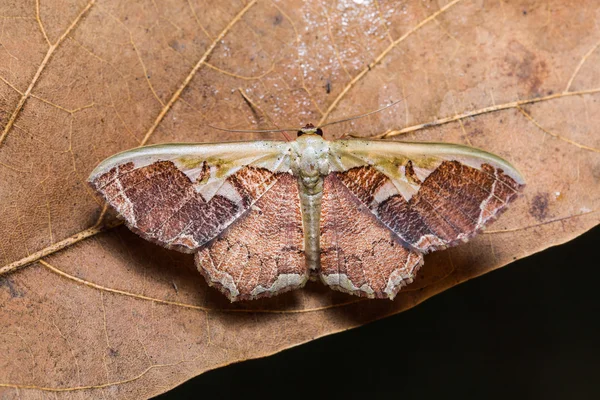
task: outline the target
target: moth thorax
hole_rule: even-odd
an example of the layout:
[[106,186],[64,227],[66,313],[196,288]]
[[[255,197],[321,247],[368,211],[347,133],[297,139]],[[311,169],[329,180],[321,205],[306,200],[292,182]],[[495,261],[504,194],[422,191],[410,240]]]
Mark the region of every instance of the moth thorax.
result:
[[312,178],[322,176],[326,176],[329,172],[329,162],[328,158],[329,150],[327,142],[323,140],[320,136],[314,135],[304,135],[297,139],[292,145],[292,168],[294,173],[300,177],[308,177]]

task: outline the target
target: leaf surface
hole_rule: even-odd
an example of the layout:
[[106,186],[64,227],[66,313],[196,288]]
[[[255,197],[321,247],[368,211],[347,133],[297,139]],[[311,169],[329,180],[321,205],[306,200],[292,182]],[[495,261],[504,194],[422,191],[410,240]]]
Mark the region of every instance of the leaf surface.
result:
[[[171,0],[156,2],[128,1],[3,1],[0,7],[0,231],[0,393],[7,398],[56,396],[60,398],[145,398],[162,392],[204,371],[241,360],[258,357],[408,309],[439,292],[515,260],[576,237],[600,222],[600,69],[600,28],[596,22],[600,7],[594,0],[576,2],[559,1],[480,2],[461,0],[388,2],[366,1],[271,1],[232,2]],[[241,140],[282,136],[222,132],[209,126],[243,129],[296,128],[310,122],[321,123],[371,111],[399,98],[402,103],[368,117],[326,127],[325,136],[332,139],[347,134],[414,141],[443,141],[476,146],[505,158],[519,169],[528,183],[523,196],[484,233],[466,245],[428,255],[416,281],[401,292],[395,301],[362,300],[332,291],[317,283],[274,299],[231,305],[194,270],[193,257],[156,247],[120,226],[84,181],[97,163],[113,153],[145,144]]]

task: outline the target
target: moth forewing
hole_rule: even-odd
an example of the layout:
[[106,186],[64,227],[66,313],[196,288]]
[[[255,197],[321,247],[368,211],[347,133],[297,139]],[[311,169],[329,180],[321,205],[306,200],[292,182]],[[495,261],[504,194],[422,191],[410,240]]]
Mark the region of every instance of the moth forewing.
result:
[[445,248],[467,240],[478,232],[513,200],[524,184],[524,179],[511,164],[499,157],[485,151],[461,145],[441,143],[412,143],[376,140],[337,140],[330,145],[332,156],[337,162],[338,173],[350,188],[383,224],[392,230],[407,247],[422,252],[427,252]]
[[277,141],[258,141],[215,144],[170,144],[149,146],[122,152],[105,160],[91,173],[89,181],[120,214],[131,228],[144,237],[166,247],[191,252],[214,238],[250,207],[276,180],[276,176],[284,171],[289,171],[289,143]]

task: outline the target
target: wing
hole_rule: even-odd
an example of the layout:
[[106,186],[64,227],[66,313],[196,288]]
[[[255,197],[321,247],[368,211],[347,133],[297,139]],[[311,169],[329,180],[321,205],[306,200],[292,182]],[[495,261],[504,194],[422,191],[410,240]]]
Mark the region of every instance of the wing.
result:
[[477,233],[512,201],[524,185],[524,181],[518,171],[507,162],[492,154],[465,146],[436,143],[413,143],[359,140],[337,140],[330,144],[331,175],[337,179],[384,225],[388,228],[405,247],[423,253],[445,248],[467,240]]
[[216,144],[172,144],[143,147],[118,154],[103,161],[90,175],[89,182],[124,219],[129,227],[143,237],[166,247],[186,252],[194,252],[217,236],[247,211],[285,175],[290,175],[289,143],[276,141],[257,141]]
[[395,235],[353,194],[336,173],[332,173],[324,178],[320,226],[321,264],[320,277],[323,282],[334,289],[363,297],[393,298],[403,285],[410,284],[423,261],[421,253],[404,247]]
[[236,221],[208,246],[203,247],[195,256],[199,271],[206,277],[208,283],[222,291],[231,301],[255,299],[261,297],[267,297],[304,286],[308,278],[308,270],[305,264],[303,231],[297,180],[290,174],[283,174],[277,181],[251,208],[244,216]]

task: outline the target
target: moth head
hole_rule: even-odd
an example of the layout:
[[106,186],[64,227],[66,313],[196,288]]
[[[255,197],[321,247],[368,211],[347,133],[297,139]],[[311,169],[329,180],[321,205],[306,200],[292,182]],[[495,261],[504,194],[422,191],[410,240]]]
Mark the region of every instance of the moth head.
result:
[[323,132],[321,128],[315,127],[313,124],[309,123],[298,131],[298,137],[299,137],[305,134],[318,135],[322,137],[323,136]]

